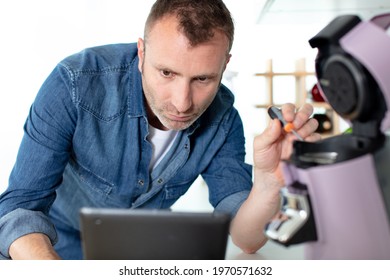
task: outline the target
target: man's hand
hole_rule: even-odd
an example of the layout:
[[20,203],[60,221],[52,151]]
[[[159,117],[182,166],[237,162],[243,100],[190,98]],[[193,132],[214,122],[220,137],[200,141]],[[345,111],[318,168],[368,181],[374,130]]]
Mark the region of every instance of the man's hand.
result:
[[[286,133],[283,129],[279,120],[274,119],[270,121],[269,126],[265,129],[263,133],[256,137],[254,141],[254,165],[255,171],[261,171],[261,173],[271,173],[276,172],[281,159],[286,159],[292,154],[292,143],[297,137],[291,133]],[[284,104],[281,109],[283,116],[286,122],[292,123],[297,133],[306,141],[316,141],[321,139],[321,136],[314,131],[318,128],[318,123],[316,119],[310,118],[313,112],[313,107],[308,104],[303,105],[297,112],[293,104]]]
[[[270,121],[269,126],[258,136],[254,139],[254,185],[247,200],[242,205],[232,222],[231,233],[234,243],[241,248],[244,252],[253,253],[266,243],[266,238],[263,234],[265,226],[277,212],[280,204],[279,199],[280,199],[279,192],[283,184],[283,178],[279,167],[282,159],[286,159],[291,155],[293,142],[296,138],[295,134],[285,132],[279,120],[275,119]],[[318,126],[317,120],[309,118],[313,112],[313,107],[307,103],[297,111],[293,104],[286,104],[281,107],[284,120],[292,123],[296,132],[306,141],[316,141],[321,139],[320,135],[314,132]]]
[[21,237],[15,240],[10,246],[9,253],[12,259],[17,260],[59,260],[60,258],[53,248],[49,239],[46,235],[39,233],[33,233]]

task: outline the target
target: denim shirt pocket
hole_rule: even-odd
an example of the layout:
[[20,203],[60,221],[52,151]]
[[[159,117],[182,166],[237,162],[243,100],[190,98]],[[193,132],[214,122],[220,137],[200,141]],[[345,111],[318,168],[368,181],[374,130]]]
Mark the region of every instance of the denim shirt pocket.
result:
[[109,122],[116,119],[127,111],[128,86],[129,80],[126,67],[122,68],[112,68],[96,70],[87,70],[79,71],[76,76],[75,100],[79,107],[93,116],[98,120],[105,122]]

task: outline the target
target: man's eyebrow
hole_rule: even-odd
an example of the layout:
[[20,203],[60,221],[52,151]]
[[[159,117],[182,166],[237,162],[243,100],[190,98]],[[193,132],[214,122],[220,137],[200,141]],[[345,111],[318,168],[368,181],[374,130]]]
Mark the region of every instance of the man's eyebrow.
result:
[[[175,74],[181,75],[180,74],[180,73],[165,65],[161,64],[155,64],[154,66],[156,69],[169,71]],[[193,78],[198,78],[202,77],[211,78],[215,78],[219,76],[219,74],[215,72],[210,72],[212,73],[204,73],[195,75]]]
[[160,64],[155,64],[157,65],[152,66],[156,69],[160,71],[162,70],[172,72],[170,73],[179,74],[171,68],[167,66]]
[[154,67],[157,69],[164,69],[168,70],[171,69],[171,68],[165,65],[161,64],[154,64]]
[[215,73],[209,73],[205,74],[200,74],[195,76],[195,78],[203,77],[210,78],[214,78],[219,76],[219,74]]

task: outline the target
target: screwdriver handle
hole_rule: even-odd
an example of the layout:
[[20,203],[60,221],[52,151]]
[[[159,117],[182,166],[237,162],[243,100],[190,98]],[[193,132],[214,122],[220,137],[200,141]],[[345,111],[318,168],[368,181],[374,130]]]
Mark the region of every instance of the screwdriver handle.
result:
[[271,118],[273,119],[277,119],[281,122],[282,126],[285,131],[285,132],[290,133],[290,132],[294,134],[299,140],[303,141],[303,139],[294,129],[294,127],[292,123],[288,122],[283,118],[282,114],[281,109],[275,106],[270,106],[268,109],[268,113]]

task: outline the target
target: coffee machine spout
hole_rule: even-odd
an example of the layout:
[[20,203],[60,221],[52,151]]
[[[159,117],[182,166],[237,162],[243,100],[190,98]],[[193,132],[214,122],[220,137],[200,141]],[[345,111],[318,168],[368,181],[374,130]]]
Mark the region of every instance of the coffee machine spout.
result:
[[316,229],[311,207],[310,198],[306,186],[295,181],[294,183],[281,189],[281,205],[280,210],[276,216],[267,225],[265,229],[265,235],[270,239],[285,246],[311,241],[317,241],[317,236]]

